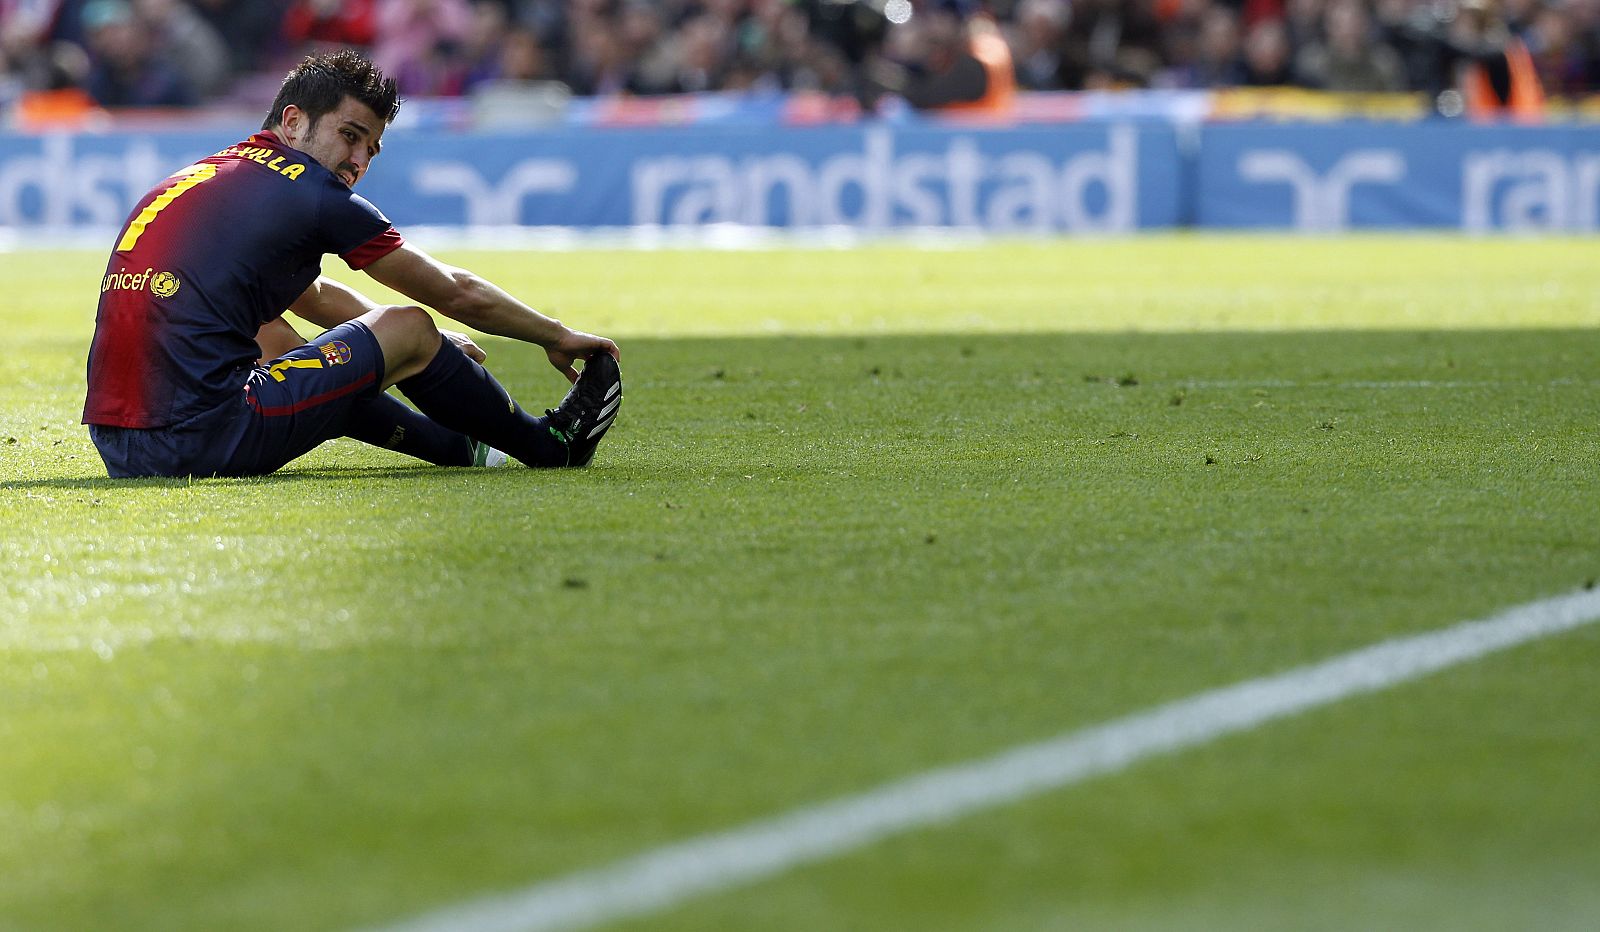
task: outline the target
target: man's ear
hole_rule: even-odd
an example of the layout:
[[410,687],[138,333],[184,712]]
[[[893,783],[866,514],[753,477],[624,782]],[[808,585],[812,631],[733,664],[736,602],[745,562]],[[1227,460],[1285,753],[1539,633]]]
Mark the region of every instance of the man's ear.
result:
[[279,115],[279,126],[282,131],[286,142],[299,141],[305,136],[309,128],[309,121],[305,112],[295,104],[287,104]]

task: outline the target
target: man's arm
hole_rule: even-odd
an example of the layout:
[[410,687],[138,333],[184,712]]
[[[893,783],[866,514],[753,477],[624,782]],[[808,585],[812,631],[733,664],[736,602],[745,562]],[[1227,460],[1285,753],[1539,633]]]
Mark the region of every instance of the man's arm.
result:
[[260,366],[287,353],[306,342],[284,317],[280,316],[262,326],[255,337],[259,352],[256,365]]
[[572,363],[602,351],[619,358],[619,350],[611,340],[572,329],[532,309],[493,284],[467,270],[445,265],[408,242],[363,269],[379,282],[444,315],[479,330],[543,346],[552,365],[574,382],[578,375]]
[[[377,308],[377,304],[350,287],[328,278],[320,277],[290,305],[290,310],[303,319],[325,329],[330,329]],[[453,342],[475,361],[482,363],[486,357],[484,351],[467,335],[442,329],[440,333]],[[263,328],[263,333],[276,324],[281,324],[292,335],[294,330],[280,318]],[[289,350],[285,349],[266,358],[272,358]],[[305,341],[297,340],[290,348]],[[258,343],[263,342],[258,334]]]
[[289,309],[304,320],[326,329],[342,324],[374,309],[378,306],[355,290],[325,277],[319,277],[307,290],[291,304]]

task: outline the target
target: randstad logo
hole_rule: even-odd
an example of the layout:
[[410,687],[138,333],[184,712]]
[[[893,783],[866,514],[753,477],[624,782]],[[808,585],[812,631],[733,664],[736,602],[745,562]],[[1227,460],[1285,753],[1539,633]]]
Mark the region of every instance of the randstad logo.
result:
[[142,272],[110,272],[103,278],[101,293],[117,290],[149,290],[158,297],[167,298],[175,294],[181,286],[181,281],[174,273],[166,271],[157,272],[149,267]]

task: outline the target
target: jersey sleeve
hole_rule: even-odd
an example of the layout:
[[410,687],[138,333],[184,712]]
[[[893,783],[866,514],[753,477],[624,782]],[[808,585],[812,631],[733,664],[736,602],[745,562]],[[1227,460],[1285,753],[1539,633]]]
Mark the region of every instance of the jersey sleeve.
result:
[[320,226],[326,252],[337,253],[352,269],[359,270],[400,247],[405,242],[387,218],[372,204],[364,198],[336,184],[326,189],[320,212]]

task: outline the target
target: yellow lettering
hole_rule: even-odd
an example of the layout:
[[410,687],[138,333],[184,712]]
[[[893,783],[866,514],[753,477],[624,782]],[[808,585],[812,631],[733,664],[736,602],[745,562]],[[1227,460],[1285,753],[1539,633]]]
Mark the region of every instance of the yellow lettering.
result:
[[286,156],[274,153],[270,148],[247,146],[236,146],[220,154],[232,154],[261,164],[292,180],[299,178],[306,168],[303,164],[295,163],[284,165]]
[[195,164],[181,170],[171,177],[182,178],[149,203],[128,226],[117,247],[116,252],[126,252],[133,249],[148,224],[174,200],[193,187],[215,176],[217,168],[214,164]]
[[321,358],[313,359],[286,359],[275,362],[269,367],[269,373],[275,381],[281,382],[286,380],[285,370],[293,368],[318,369],[324,368],[324,364]]

